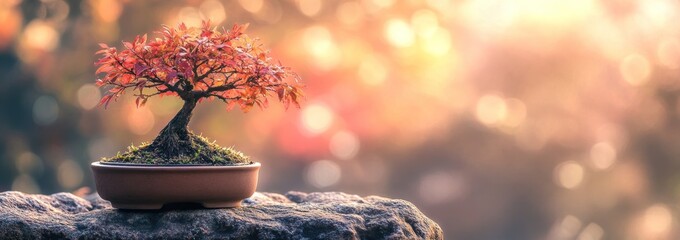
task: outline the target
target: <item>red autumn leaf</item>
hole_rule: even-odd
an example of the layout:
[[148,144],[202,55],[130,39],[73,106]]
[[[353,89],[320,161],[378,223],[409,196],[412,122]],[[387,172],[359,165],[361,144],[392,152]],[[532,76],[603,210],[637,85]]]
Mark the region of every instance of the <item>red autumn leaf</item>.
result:
[[110,100],[112,99],[113,95],[109,95],[111,94],[107,95],[106,95],[100,100],[99,105],[104,105],[106,109],[106,107],[107,107]]
[[277,89],[277,94],[280,101],[282,101],[285,95],[285,88],[279,87]]
[[136,63],[134,66],[134,74],[138,76],[142,75],[143,72],[149,68],[140,63]]
[[97,69],[95,73],[96,74],[102,73],[105,72],[111,71],[113,67],[109,65],[103,65]]
[[173,72],[175,71],[168,73],[166,76],[165,80],[166,82],[170,82],[178,76],[177,72]]
[[198,101],[205,99],[218,99],[224,101],[229,108],[239,106],[243,111],[247,111],[253,106],[267,107],[268,101],[267,96],[276,94],[280,102],[287,106],[291,103],[297,105],[302,93],[297,83],[298,77],[287,68],[272,59],[266,49],[262,49],[257,39],[248,37],[244,32],[249,25],[235,25],[229,30],[222,28],[222,31],[211,28],[209,22],[204,22],[201,28],[190,28],[182,23],[175,28],[164,26],[156,37],[149,40],[146,35],[138,36],[131,42],[123,42],[123,50],[100,43],[101,50],[96,53],[102,57],[94,64],[98,66],[96,74],[104,74],[102,78],[97,80],[97,85],[102,87],[107,86],[112,87],[109,94],[103,97],[100,104],[105,105],[121,96],[126,89],[139,89],[137,105],[141,106],[152,96],[192,96]]

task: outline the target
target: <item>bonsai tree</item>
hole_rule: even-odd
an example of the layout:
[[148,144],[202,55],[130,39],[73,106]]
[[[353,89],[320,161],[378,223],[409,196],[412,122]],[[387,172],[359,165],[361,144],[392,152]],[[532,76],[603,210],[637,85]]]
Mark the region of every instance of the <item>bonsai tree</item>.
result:
[[234,25],[230,30],[211,28],[209,22],[204,22],[200,28],[189,28],[182,23],[175,28],[165,26],[157,33],[160,37],[147,41],[147,35],[137,36],[133,42],[124,42],[121,50],[100,43],[102,49],[97,52],[102,57],[94,64],[98,67],[96,74],[103,77],[96,79],[97,86],[110,88],[100,101],[100,105],[106,106],[120,97],[127,91],[133,92],[138,107],[144,105],[149,98],[156,96],[177,96],[184,101],[183,106],[150,144],[143,144],[140,148],[132,147],[128,153],[104,160],[111,161],[139,163],[179,163],[230,164],[234,162],[244,162],[248,159],[232,149],[221,148],[201,137],[195,135],[187,129],[193,110],[200,101],[217,99],[227,104],[227,109],[239,106],[245,113],[255,105],[264,108],[268,106],[268,95],[276,95],[286,108],[291,104],[298,106],[302,93],[298,82],[298,77],[287,68],[274,61],[258,41],[243,34],[248,25]]

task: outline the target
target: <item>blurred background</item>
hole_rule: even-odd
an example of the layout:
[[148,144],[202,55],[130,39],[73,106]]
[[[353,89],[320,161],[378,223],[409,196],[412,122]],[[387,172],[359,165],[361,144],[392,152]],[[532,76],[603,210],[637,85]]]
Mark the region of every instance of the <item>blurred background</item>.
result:
[[186,1],[72,0],[1,0],[0,5],[0,191],[16,190],[31,193],[75,192],[83,194],[94,187],[88,164],[125,150],[126,146],[152,140],[182,105],[179,99],[172,97],[151,99],[147,105],[137,109],[130,95],[105,109],[96,106],[103,91],[94,86],[94,54],[100,42],[115,46],[138,35],[158,30],[162,24],[174,25],[181,21],[197,26],[203,18],[226,28],[235,23],[251,23],[247,34],[259,37],[272,54],[303,77],[307,98],[300,109],[284,110],[280,104],[272,104],[268,110],[228,111],[220,101],[200,104],[189,127],[223,146],[233,146],[263,163],[258,191],[339,191],[361,195],[377,195],[408,200],[440,225],[449,239],[680,239],[680,120],[680,4],[672,0],[569,0],[527,0],[505,1],[481,0],[365,0],[343,1],[299,0],[190,0]]

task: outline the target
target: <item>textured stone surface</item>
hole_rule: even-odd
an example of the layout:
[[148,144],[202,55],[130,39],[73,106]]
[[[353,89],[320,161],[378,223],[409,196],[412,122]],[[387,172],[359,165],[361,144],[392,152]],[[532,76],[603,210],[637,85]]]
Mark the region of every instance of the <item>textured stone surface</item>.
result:
[[176,206],[157,211],[129,211],[112,209],[108,202],[99,198],[96,194],[81,198],[68,193],[61,193],[50,195],[34,195],[17,192],[1,192],[0,197],[0,239],[265,239],[443,239],[442,230],[436,223],[425,216],[412,204],[406,201],[373,196],[365,197],[334,192],[312,193],[290,192],[286,194],[264,193],[256,193],[250,198],[244,201],[243,207],[230,209],[205,209],[184,205]]

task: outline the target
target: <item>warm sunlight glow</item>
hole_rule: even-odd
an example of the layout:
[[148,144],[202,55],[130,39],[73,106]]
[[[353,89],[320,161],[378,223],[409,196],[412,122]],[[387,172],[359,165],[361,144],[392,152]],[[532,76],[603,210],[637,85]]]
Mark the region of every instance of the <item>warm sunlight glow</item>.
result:
[[0,7],[0,22],[2,22],[3,26],[0,30],[0,50],[7,48],[9,43],[13,41],[17,34],[18,34],[22,24],[22,12],[18,9],[13,9],[9,6],[4,7]]
[[[188,150],[202,146],[185,139],[185,128],[224,147],[232,147],[262,164],[258,192],[339,191],[360,196],[375,195],[408,200],[440,226],[446,239],[536,239],[557,240],[680,239],[680,153],[680,0],[281,0],[191,0],[169,1],[100,0],[0,0],[0,188],[51,194],[95,186],[89,163],[119,155],[123,161],[127,146],[158,141],[151,150],[164,150],[210,163],[212,158]],[[148,156],[137,151],[141,163]],[[406,238],[419,238],[404,231]]]
[[363,21],[364,17],[364,10],[358,2],[352,1],[350,2],[344,2],[339,5],[336,11],[336,15],[339,21],[348,26],[355,26],[359,24]]
[[256,13],[260,11],[262,9],[264,4],[263,0],[238,0],[239,4],[247,11],[251,13]]
[[409,24],[405,21],[401,19],[391,19],[386,22],[384,30],[385,37],[390,44],[396,47],[407,47],[412,45],[415,41],[415,35],[413,30]]
[[648,81],[648,77],[651,71],[651,67],[649,61],[644,56],[636,54],[626,56],[621,62],[620,67],[621,76],[622,75],[624,80],[633,86],[639,86],[644,84]]
[[657,204],[650,207],[644,212],[643,219],[643,227],[645,231],[649,237],[658,236],[662,236],[666,234],[670,229],[672,225],[673,219],[670,211],[667,206],[661,204]]
[[324,104],[317,103],[315,104],[308,104],[302,111],[301,119],[303,128],[305,132],[312,135],[316,135],[324,132],[330,127],[333,122],[333,112]]
[[358,75],[362,82],[370,86],[376,86],[384,83],[388,75],[388,71],[385,65],[382,60],[374,56],[366,56],[361,62],[358,68]]
[[213,24],[218,25],[224,21],[226,20],[226,14],[225,9],[222,3],[216,0],[206,0],[201,4],[199,9],[201,13],[202,14],[207,18],[205,19],[210,19]]
[[667,38],[662,40],[658,46],[657,52],[657,56],[661,64],[669,68],[673,69],[677,69],[680,65],[680,41],[675,38]]
[[203,20],[199,11],[199,10],[193,7],[185,7],[181,9],[180,10],[178,14],[178,20],[184,23],[188,26],[195,27],[201,26],[200,25]]
[[478,100],[476,107],[476,114],[477,120],[486,125],[492,125],[498,123],[504,119],[505,119],[507,112],[507,106],[504,100],[498,96],[494,95],[485,95]]
[[645,17],[646,22],[650,23],[657,27],[664,26],[670,22],[676,15],[678,11],[673,11],[679,8],[677,1],[661,0],[648,0],[639,2],[639,10]]
[[437,14],[430,10],[426,9],[422,9],[414,13],[411,18],[411,23],[416,34],[421,37],[426,39],[430,37],[438,31],[439,27]]
[[321,26],[312,26],[305,30],[302,37],[302,41],[310,55],[314,58],[313,63],[324,69],[330,69],[336,66],[340,60],[341,54],[334,41],[328,28]]
[[55,28],[48,22],[40,20],[32,20],[25,28],[20,37],[18,56],[25,62],[30,63],[35,63],[40,60],[42,55],[52,51],[59,46],[60,42],[59,34]]
[[137,107],[133,104],[129,104],[127,108],[127,119],[128,129],[135,134],[140,135],[144,135],[150,132],[153,127],[155,123],[155,117],[148,107],[144,106],[140,107]]
[[439,56],[446,55],[450,51],[451,47],[451,38],[450,33],[446,30],[442,28],[438,28],[429,36],[424,39],[423,43],[423,47],[426,52],[432,55]]
[[96,17],[97,15],[101,21],[109,23],[117,21],[121,14],[123,10],[123,6],[119,0],[100,0],[96,1],[94,0],[90,0],[90,2],[95,11]]

